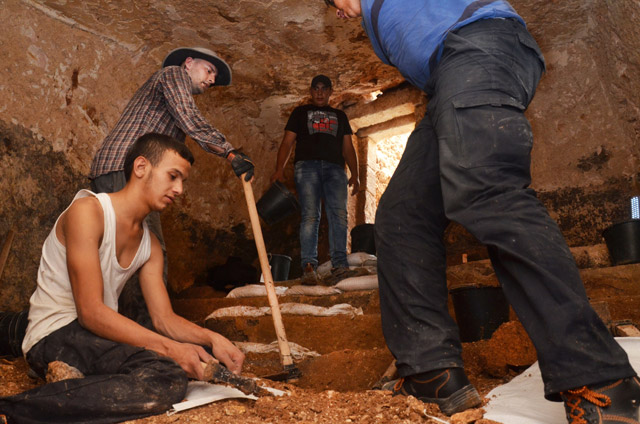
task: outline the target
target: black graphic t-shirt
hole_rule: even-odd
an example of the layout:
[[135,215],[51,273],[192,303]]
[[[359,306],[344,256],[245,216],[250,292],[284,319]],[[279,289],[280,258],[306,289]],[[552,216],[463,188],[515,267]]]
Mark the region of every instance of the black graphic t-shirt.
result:
[[290,117],[284,129],[296,133],[295,161],[306,160],[326,160],[344,166],[345,162],[342,152],[342,144],[344,135],[353,134],[347,116],[343,111],[328,106],[322,107],[311,105],[305,105],[295,108]]

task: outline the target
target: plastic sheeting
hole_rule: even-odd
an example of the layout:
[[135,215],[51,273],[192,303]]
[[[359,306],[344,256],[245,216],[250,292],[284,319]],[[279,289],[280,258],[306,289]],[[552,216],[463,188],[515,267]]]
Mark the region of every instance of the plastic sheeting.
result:
[[[258,398],[253,395],[248,395],[235,388],[227,386],[200,381],[192,381],[188,383],[187,392],[185,398],[182,402],[172,405],[172,409],[167,411],[167,415],[172,415],[179,412],[196,407],[224,399],[237,398],[243,398],[255,400]],[[275,396],[283,396],[286,392],[280,390],[262,386]]]
[[[486,406],[484,418],[499,422],[503,424],[566,424],[563,402],[551,402],[544,398],[543,384],[539,367],[537,362],[506,384],[494,388],[487,396],[490,400]],[[640,338],[632,337],[615,338],[627,353],[631,364],[636,371],[640,370]]]

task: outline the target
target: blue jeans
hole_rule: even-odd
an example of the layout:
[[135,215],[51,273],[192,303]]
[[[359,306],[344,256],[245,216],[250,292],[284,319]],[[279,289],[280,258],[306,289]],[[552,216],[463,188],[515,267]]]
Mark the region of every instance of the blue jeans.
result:
[[410,136],[404,154],[379,204],[375,224],[382,326],[388,347],[396,358],[400,377],[442,368],[462,367],[461,345],[456,324],[448,314],[445,254],[443,235],[449,220],[457,221],[487,247],[493,267],[506,296],[536,347],[546,398],[555,399],[560,391],[635,375],[625,353],[590,306],[578,269],[558,227],[530,187],[530,152],[533,141],[532,131],[524,112],[533,96],[543,69],[540,51],[524,27],[514,20],[487,20],[473,23],[449,34],[445,42],[442,58],[431,77],[428,89],[429,100],[427,114]]
[[296,161],[295,168],[295,180],[301,211],[300,238],[302,267],[310,262],[315,268],[318,264],[318,232],[321,215],[321,201],[323,200],[329,228],[329,242],[332,267],[344,267],[348,266],[346,250],[347,234],[347,211],[348,181],[345,170],[342,166],[326,161],[316,160]]

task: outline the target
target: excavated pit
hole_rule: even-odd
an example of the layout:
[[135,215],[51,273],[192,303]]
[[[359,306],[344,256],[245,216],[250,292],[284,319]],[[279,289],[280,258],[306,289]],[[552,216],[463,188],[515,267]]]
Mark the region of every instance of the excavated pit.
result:
[[[381,330],[378,289],[323,296],[279,296],[279,304],[298,303],[328,308],[338,304],[349,304],[363,314],[324,316],[305,316],[282,314],[288,341],[318,355],[294,355],[296,365],[303,375],[298,380],[287,382],[260,380],[273,387],[286,390],[291,394],[283,398],[261,398],[257,401],[225,400],[184,412],[177,416],[158,416],[132,421],[136,423],[157,423],[192,422],[256,423],[261,422],[297,423],[302,422],[343,423],[413,422],[438,423],[432,417],[447,419],[435,406],[422,404],[411,398],[392,398],[389,393],[371,389],[385,372],[393,359],[384,342]],[[506,383],[536,361],[535,349],[523,328],[511,310],[509,321],[501,325],[489,339],[463,344],[463,359],[470,379],[483,397],[497,386]],[[636,325],[640,322],[640,312],[637,307],[640,296],[640,264],[613,266],[602,261],[602,246],[589,249],[573,249],[575,257],[582,263],[592,267],[580,269],[591,303],[616,336],[617,324]],[[266,297],[229,298],[208,286],[194,286],[172,299],[175,310],[186,318],[219,332],[236,342],[268,344],[276,340],[271,316],[206,318],[214,311],[235,306],[259,308],[269,305]],[[13,394],[44,383],[27,377],[27,365],[23,359],[5,360],[0,363],[0,396]],[[495,286],[495,278],[486,260],[449,267],[448,278],[450,286],[472,283],[481,286]],[[262,377],[284,372],[277,349],[269,353],[247,353],[244,375]],[[490,420],[478,419],[463,422],[489,424]],[[297,284],[295,280],[275,284],[287,287]],[[450,301],[450,312],[455,318],[455,312]]]

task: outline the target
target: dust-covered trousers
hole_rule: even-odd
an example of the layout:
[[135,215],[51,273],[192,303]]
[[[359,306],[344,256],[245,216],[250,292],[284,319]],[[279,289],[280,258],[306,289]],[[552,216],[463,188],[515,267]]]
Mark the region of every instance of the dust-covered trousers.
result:
[[175,361],[145,349],[115,342],[99,337],[84,328],[76,320],[40,340],[27,354],[29,365],[40,377],[45,378],[48,364],[54,361],[61,361],[76,368],[84,374],[85,378],[71,379],[43,385],[11,397],[0,398],[0,413],[9,416],[9,423],[30,424],[116,423],[166,412],[174,404],[184,400],[188,379],[185,372]]
[[383,333],[402,376],[443,368],[463,366],[458,328],[448,312],[443,233],[450,220],[458,222],[487,247],[494,270],[507,298],[535,345],[543,378],[546,398],[557,399],[558,392],[588,384],[635,375],[625,353],[590,306],[575,262],[558,227],[530,187],[530,155],[533,137],[530,125],[524,113],[533,96],[544,67],[543,58],[535,41],[521,24],[511,19],[480,20],[449,34],[445,42],[442,58],[434,70],[426,89],[429,99],[426,115],[410,136],[404,154],[379,204],[375,226]]

